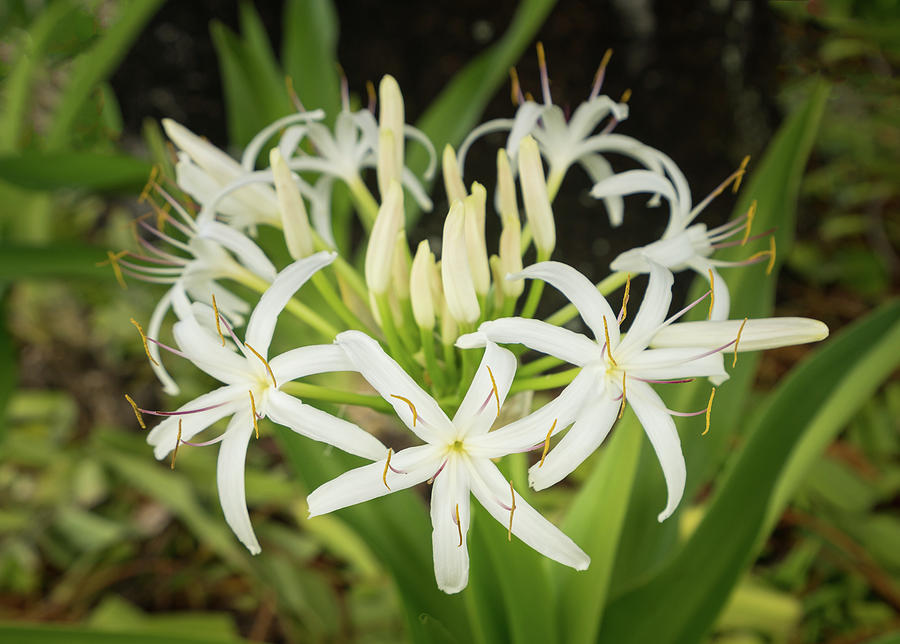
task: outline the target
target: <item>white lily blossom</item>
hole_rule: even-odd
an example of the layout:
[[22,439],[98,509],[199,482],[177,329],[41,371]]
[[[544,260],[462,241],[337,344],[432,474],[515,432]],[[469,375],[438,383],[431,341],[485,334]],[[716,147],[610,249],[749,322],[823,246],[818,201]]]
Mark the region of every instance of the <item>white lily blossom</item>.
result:
[[[576,307],[595,338],[537,320],[517,318],[500,319],[481,323],[477,332],[460,337],[456,345],[462,348],[482,346],[488,342],[519,343],[582,368],[558,398],[516,424],[525,445],[549,445],[549,438],[575,420],[570,430],[546,456],[529,470],[530,484],[539,491],[565,478],[602,443],[627,403],[632,406],[656,453],[668,488],[667,503],[658,517],[660,522],[671,516],[682,498],[686,474],[680,439],[671,415],[699,415],[709,410],[686,414],[669,410],[650,384],[679,382],[697,377],[726,378],[722,352],[736,343],[739,330],[732,322],[705,323],[713,338],[722,339],[728,331],[736,332],[719,346],[709,347],[709,340],[680,344],[671,338],[683,335],[696,339],[698,334],[687,329],[679,333],[672,323],[681,313],[666,319],[671,299],[672,272],[652,262],[649,266],[650,277],[646,295],[627,333],[619,328],[626,311],[616,315],[604,297],[584,275],[560,262],[543,262],[530,266],[514,277],[542,279],[562,292]],[[798,333],[791,322],[769,328],[772,338],[812,338],[808,334]],[[670,342],[666,348],[647,348],[657,335]],[[765,324],[758,324],[754,333],[758,344],[766,331]]]
[[[181,444],[204,445],[221,443],[216,471],[220,501],[226,521],[240,541],[255,555],[261,550],[249,519],[244,490],[244,466],[247,447],[259,420],[266,417],[307,437],[333,445],[350,453],[374,460],[383,456],[387,450],[378,440],[355,425],[314,408],[283,392],[280,388],[287,382],[313,374],[355,369],[339,346],[331,344],[299,347],[271,359],[267,357],[277,317],[297,290],[317,271],[334,260],[336,254],[321,252],[290,265],[281,272],[259,301],[250,318],[243,341],[239,341],[223,316],[214,319],[215,327],[226,330],[221,339],[199,323],[184,290],[177,285],[173,291],[173,304],[180,319],[173,328],[178,349],[172,349],[224,385],[187,403],[173,412],[156,412],[135,407],[137,412],[167,417],[149,432],[147,439],[157,459],[163,459]],[[223,435],[202,443],[191,443],[192,438],[219,420],[231,416]],[[239,351],[235,352],[225,341],[226,333]]]
[[589,558],[575,543],[544,518],[519,496],[491,460],[517,450],[518,436],[507,432],[506,428],[490,431],[509,390],[517,363],[512,353],[488,342],[483,359],[466,394],[452,420],[373,339],[360,332],[347,331],[338,335],[336,341],[366,380],[392,405],[403,423],[425,443],[399,451],[371,464],[354,469],[319,487],[308,496],[310,516],[320,515],[428,481],[432,484],[431,501],[432,538],[435,576],[440,589],[448,593],[460,592],[467,584],[469,565],[466,537],[470,522],[470,493],[498,521],[529,546],[548,557],[579,570],[587,569]]

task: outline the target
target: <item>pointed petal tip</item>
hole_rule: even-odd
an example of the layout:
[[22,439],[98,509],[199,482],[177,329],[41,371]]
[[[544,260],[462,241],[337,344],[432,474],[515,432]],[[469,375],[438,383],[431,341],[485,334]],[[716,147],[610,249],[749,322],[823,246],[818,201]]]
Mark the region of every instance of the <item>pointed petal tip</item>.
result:
[[484,333],[476,332],[465,334],[457,339],[455,345],[457,348],[466,349],[479,348],[487,346],[488,338]]

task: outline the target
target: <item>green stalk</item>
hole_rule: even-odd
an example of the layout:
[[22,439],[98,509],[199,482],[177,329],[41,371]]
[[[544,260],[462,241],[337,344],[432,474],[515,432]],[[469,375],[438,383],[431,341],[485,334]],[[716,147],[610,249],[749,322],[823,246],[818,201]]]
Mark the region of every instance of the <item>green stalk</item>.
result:
[[[368,291],[365,282],[353,266],[346,261],[342,256],[338,255],[331,265],[334,269],[362,299],[368,303]],[[315,250],[322,250],[335,251],[314,230],[313,233]]]
[[430,377],[434,385],[435,390],[442,393],[445,389],[446,385],[445,374],[437,362],[435,351],[433,330],[420,327],[420,338],[425,360],[426,371]]
[[524,365],[517,370],[516,375],[520,377],[534,376],[565,362],[553,356],[547,355]]
[[352,181],[348,182],[348,187],[355,205],[360,216],[360,219],[367,231],[370,232],[373,226],[379,210],[379,205],[363,181],[358,176]]
[[291,381],[283,384],[279,387],[284,392],[298,397],[304,400],[313,400],[324,402],[362,406],[386,413],[393,413],[393,408],[390,403],[379,396],[366,394],[352,393],[323,386]]
[[372,330],[367,327],[347,306],[340,297],[329,280],[321,272],[317,272],[312,277],[312,282],[327,303],[349,328],[359,330],[371,335],[373,334]]
[[[545,284],[543,280],[531,280],[530,283],[527,297],[521,313],[521,317],[528,318],[532,318],[536,312]],[[550,257],[549,255],[538,251],[537,262],[547,261]]]
[[528,390],[540,390],[553,389],[564,386],[570,383],[580,371],[581,367],[576,367],[562,372],[530,378],[526,378],[514,381],[510,389],[510,394]]
[[386,293],[375,295],[375,300],[378,312],[381,322],[381,326],[392,357],[413,377],[419,370],[417,366],[410,356],[398,334],[393,318],[393,313],[389,305]]

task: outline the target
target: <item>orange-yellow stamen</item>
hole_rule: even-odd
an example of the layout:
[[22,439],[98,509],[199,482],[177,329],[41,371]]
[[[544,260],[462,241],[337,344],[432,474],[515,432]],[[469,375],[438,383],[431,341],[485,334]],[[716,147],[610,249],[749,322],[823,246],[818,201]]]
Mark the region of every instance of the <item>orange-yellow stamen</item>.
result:
[[375,87],[373,82],[369,80],[370,81],[366,81],[366,88],[368,100],[370,105],[374,105],[376,101],[376,94]]
[[142,429],[147,429],[139,409],[134,400],[127,394],[125,394],[125,397],[133,409],[135,415]]
[[259,438],[258,417],[256,409],[254,397],[252,391],[248,390],[249,395],[251,404],[251,408],[252,416],[256,439],[260,439]]
[[402,401],[406,403],[409,407],[413,416],[412,424],[415,428],[418,416],[417,411],[415,406],[409,399],[399,395],[391,394],[391,397]]
[[733,192],[735,195],[738,191],[742,181],[742,178],[746,171],[746,168],[750,160],[750,155],[746,155],[743,159],[737,172],[734,183],[733,188]]
[[627,304],[629,299],[630,291],[630,274],[626,274],[626,283],[622,303],[622,309],[619,322],[620,324],[626,318],[627,314]]
[[512,499],[511,503],[509,524],[508,529],[508,541],[511,541],[512,531],[512,525],[514,513],[516,509],[515,496],[512,479],[511,478],[509,482],[510,486],[511,498]]
[[510,67],[509,72],[511,83],[511,100],[514,106],[519,106],[519,97],[521,93],[521,88],[518,76],[515,67]]
[[546,60],[544,48],[542,42],[538,41],[536,44],[537,55],[538,59],[538,64],[541,69],[546,69]]
[[214,311],[215,319],[216,329],[221,340],[223,348],[226,344],[225,339],[221,329],[220,320],[220,315],[217,306],[216,299],[214,294],[212,294],[212,303]]
[[632,91],[629,87],[623,91],[620,100],[621,103],[627,103],[630,99],[632,95]]
[[493,395],[496,401],[497,409],[497,414],[499,417],[501,404],[500,403],[498,390],[494,376],[490,367],[486,365],[492,384]]
[[623,416],[626,404],[626,375],[623,371],[622,384],[622,398],[617,418],[619,421]]
[[175,470],[175,462],[178,450],[181,443],[182,431],[182,427],[183,419],[179,418],[178,431],[177,433],[176,444],[172,454],[170,469]]
[[745,245],[749,238],[757,207],[757,202],[755,199],[751,204],[748,210],[747,215],[747,220],[744,235],[741,242],[741,246]]
[[705,421],[705,428],[701,435],[705,435],[708,433],[710,426],[710,420],[712,405],[715,395],[716,389],[717,388],[713,387],[709,398],[708,403],[706,410]]
[[303,106],[295,90],[292,78],[290,75],[285,75],[285,84],[288,95],[293,105],[298,112],[303,112]]
[[159,364],[152,356],[149,351],[148,341],[144,332],[140,324],[132,317],[130,321],[136,328],[141,336],[143,347],[148,358],[154,365],[159,366]]
[[111,251],[107,251],[107,261],[98,263],[98,266],[107,264],[108,263],[112,266],[116,280],[123,289],[127,289],[127,285],[124,279],[123,273],[118,263],[118,260],[126,255],[129,251],[122,251],[118,253],[114,253]]
[[610,340],[608,330],[608,326],[607,321],[605,315],[603,318],[604,329],[608,358],[612,365],[616,366],[617,364],[611,354]]
[[277,383],[273,372],[269,364],[265,358],[251,346],[245,343],[244,346],[252,352],[264,365],[273,383],[273,387],[277,387]]
[[769,255],[769,261],[767,265],[766,271],[766,275],[770,275],[774,267],[776,258],[776,244],[774,236],[769,237],[770,244]]
[[714,274],[712,269],[708,269],[708,272],[710,284],[710,301],[708,315],[708,320],[711,319],[715,301],[714,278]]
[[553,423],[546,436],[544,443],[544,447],[538,467],[542,467],[545,459],[549,450],[550,443],[550,439],[559,419],[554,419]]
[[386,462],[383,473],[383,482],[385,486],[388,490],[392,490],[391,489],[386,480],[387,474],[390,467],[390,463],[392,454],[392,449],[389,448],[387,457]]
[[605,52],[598,67],[598,69],[595,75],[594,82],[596,84],[601,75],[604,73],[613,53],[613,49],[608,48]]
[[159,174],[159,167],[155,164],[151,169],[150,175],[139,197],[138,203],[141,203],[148,199],[150,191],[156,184],[156,180]]
[[462,532],[459,511],[459,507],[456,503],[455,510],[456,524],[457,524],[459,535],[459,540],[458,547],[462,547],[463,541],[463,536]]
[[741,336],[742,331],[748,319],[745,317],[741,324],[735,341],[733,359],[733,368],[736,366],[738,350],[738,347]]

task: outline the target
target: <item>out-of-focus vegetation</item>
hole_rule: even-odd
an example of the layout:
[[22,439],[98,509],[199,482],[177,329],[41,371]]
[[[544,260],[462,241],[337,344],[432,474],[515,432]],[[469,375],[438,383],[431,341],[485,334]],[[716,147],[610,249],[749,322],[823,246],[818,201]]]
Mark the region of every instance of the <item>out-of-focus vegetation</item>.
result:
[[[305,488],[270,436],[249,452],[246,493],[265,552],[251,559],[221,519],[214,487],[215,454],[200,448],[182,454],[174,471],[152,459],[142,434],[133,427],[123,391],[150,402],[161,397],[128,318],[148,315],[158,294],[150,287],[120,289],[104,261],[106,249],[129,246],[136,199],[154,161],[166,167],[167,151],[155,123],[146,124],[143,151],[122,149],[122,120],[108,79],[162,1],[27,1],[0,2],[0,291],[4,314],[0,322],[0,616],[0,639],[25,642],[130,641],[237,641],[242,638],[296,641],[397,641],[405,622],[401,600],[382,563],[341,517],[305,518]],[[804,104],[814,73],[827,79],[832,88],[813,149],[814,164],[801,186],[798,234],[781,287],[780,313],[817,316],[835,327],[862,316],[898,290],[900,231],[900,94],[895,70],[900,59],[900,9],[895,1],[774,3],[787,50],[782,93],[786,113]],[[900,382],[896,378],[873,390],[857,415],[837,422],[840,410],[797,412],[797,419],[821,425],[813,438],[830,444],[812,463],[790,463],[804,474],[781,492],[781,511],[769,518],[760,557],[729,598],[710,638],[718,642],[888,642],[900,626]],[[307,62],[335,57],[336,17],[328,2],[287,2],[280,56],[276,55],[254,10],[244,4],[239,35],[215,21],[210,27],[219,56],[230,135],[238,145],[263,125],[292,109],[281,78],[288,73],[305,103],[335,109],[338,71]],[[477,121],[484,106],[542,23],[549,3],[529,2],[497,45],[461,73],[419,123],[438,143],[457,140]],[[611,607],[627,607],[652,593],[637,581],[613,579]],[[761,364],[761,389],[773,383],[796,354],[778,352]],[[186,394],[203,391],[203,381],[192,369],[171,365]],[[539,499],[549,510],[570,504],[575,488],[560,488]],[[683,516],[680,539],[692,532],[708,507],[698,506]],[[797,387],[817,387],[813,374],[799,374]],[[823,404],[840,398],[839,378]],[[711,474],[725,465],[718,460],[701,465]],[[430,569],[424,568],[423,584],[432,585]],[[766,442],[747,443],[765,451]]]

